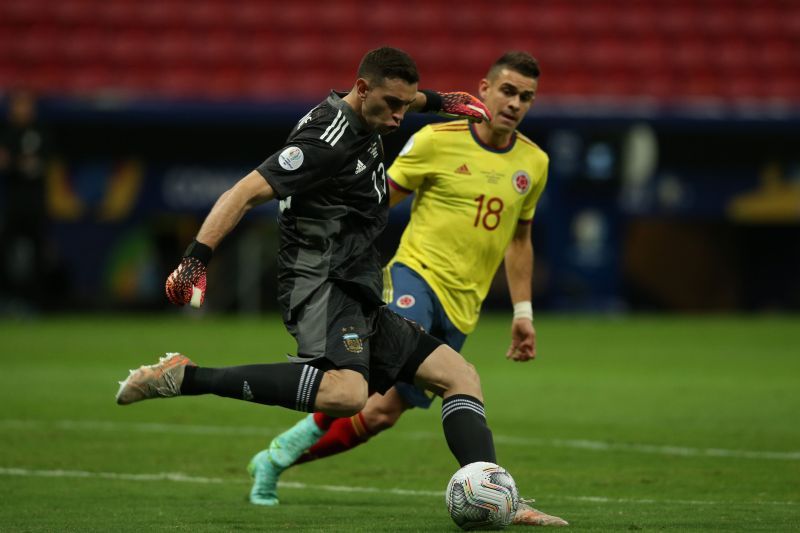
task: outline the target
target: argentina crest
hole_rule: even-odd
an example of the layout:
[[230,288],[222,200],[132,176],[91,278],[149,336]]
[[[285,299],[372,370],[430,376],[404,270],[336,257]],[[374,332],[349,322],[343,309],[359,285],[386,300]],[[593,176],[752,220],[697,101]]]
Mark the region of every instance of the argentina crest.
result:
[[353,332],[345,333],[342,337],[345,347],[349,352],[356,353],[361,353],[363,350],[363,344],[362,340],[358,334]]

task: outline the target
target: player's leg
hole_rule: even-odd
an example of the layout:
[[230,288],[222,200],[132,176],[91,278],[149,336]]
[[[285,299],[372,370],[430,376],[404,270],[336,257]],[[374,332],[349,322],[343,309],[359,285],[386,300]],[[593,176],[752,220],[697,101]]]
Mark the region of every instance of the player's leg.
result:
[[[554,527],[567,526],[568,522],[557,516],[549,515],[534,508],[526,500],[520,500],[517,510],[512,523],[516,525],[539,526],[549,526]],[[440,324],[439,329],[443,332],[441,338],[449,339],[448,345],[459,351],[463,344],[466,337],[452,323],[444,311],[444,309],[440,309],[441,312],[436,321]]]
[[[316,442],[335,418],[357,415],[367,401],[368,391],[367,387],[369,352],[368,330],[361,303],[332,283],[318,291],[313,302],[298,312],[295,321],[289,324],[289,330],[298,341],[298,353],[315,357],[323,363],[314,363],[322,369],[326,365],[339,369],[327,372],[319,388],[317,406],[325,415],[318,425],[312,416],[308,416],[272,440],[269,447],[257,453],[250,461],[248,469],[254,480],[250,495],[250,502],[262,505],[274,505],[278,504],[277,491],[277,481],[282,471],[295,462],[298,457]],[[350,373],[356,373],[361,378],[354,390]],[[360,403],[352,403],[352,391],[356,391]]]
[[449,448],[461,466],[478,461],[496,462],[492,434],[487,425],[479,376],[473,365],[466,362],[463,357],[447,345],[440,345],[434,348],[417,368],[415,379],[417,383],[434,392],[442,397],[442,424]]
[[199,367],[182,354],[172,353],[160,359],[158,363],[132,370],[129,376],[121,385],[117,397],[117,403],[124,405],[147,399],[208,394],[287,408],[300,411],[320,410],[334,416],[345,416],[359,412],[367,400],[367,381],[362,373],[349,369],[335,369],[323,371],[313,366],[288,363],[245,365],[219,368]]
[[185,356],[175,353],[169,353],[155,364],[131,370],[127,379],[121,383],[116,399],[118,404],[124,405],[148,399],[173,397],[177,396],[210,394],[270,405],[279,405],[291,409],[308,411],[314,404],[324,373],[309,365],[283,364],[270,364],[248,365],[219,368],[199,367]]
[[479,378],[476,371],[454,350],[421,329],[414,323],[385,308],[379,308],[375,315],[375,332],[372,338],[372,350],[370,362],[370,387],[379,392],[383,392],[398,382],[419,384],[443,397],[442,416],[445,435],[452,452],[462,465],[477,461],[494,462],[495,455],[491,433],[486,424]]
[[[350,417],[335,418],[319,412],[300,421],[274,438],[268,447],[254,456],[248,467],[251,472],[257,469],[265,473],[256,480],[251,497],[251,502],[267,505],[277,504],[277,481],[281,472],[291,464],[306,462],[346,451],[366,442],[374,435],[393,426],[405,410],[412,406],[429,406],[431,399],[412,385],[406,385],[399,395],[393,388],[383,395],[377,394],[371,396],[362,411]],[[417,323],[428,331],[435,327],[434,318],[438,302],[430,288],[418,274],[403,264],[395,263],[385,273],[385,299],[390,302],[389,307]],[[312,323],[303,327],[293,326],[290,330],[299,339],[309,339],[308,328],[312,328],[321,317],[314,317]],[[309,350],[314,342],[305,341]]]
[[384,394],[371,394],[364,408],[358,413],[350,417],[333,419],[321,413],[316,413],[312,416],[317,428],[325,427],[324,434],[306,451],[293,464],[299,464],[334,455],[354,448],[366,442],[377,434],[394,426],[404,412],[411,407],[404,399],[398,390],[393,387]]
[[[412,407],[429,408],[433,397],[411,384],[399,383],[383,395],[377,394],[370,397],[364,409],[358,414],[348,418],[334,419],[318,414],[314,416],[317,427],[326,429],[324,435],[305,453],[298,459],[298,463],[305,462],[337,454],[367,442],[372,437],[394,426],[403,412]],[[448,332],[440,322],[445,315],[434,292],[419,274],[404,264],[395,261],[385,271],[384,299],[388,302],[388,308],[398,314],[413,321],[427,331],[448,343],[455,342],[460,346],[463,342],[464,334],[451,339],[445,336]]]
[[133,371],[122,384],[116,398],[118,403],[127,404],[151,398],[210,394],[308,412],[315,409],[333,416],[351,416],[362,409],[368,397],[369,350],[366,335],[368,330],[361,303],[332,284],[326,284],[319,288],[307,304],[297,310],[297,321],[286,325],[298,340],[298,357],[291,358],[292,363],[256,364],[218,368],[200,367],[181,354],[168,354],[155,365],[145,366]]

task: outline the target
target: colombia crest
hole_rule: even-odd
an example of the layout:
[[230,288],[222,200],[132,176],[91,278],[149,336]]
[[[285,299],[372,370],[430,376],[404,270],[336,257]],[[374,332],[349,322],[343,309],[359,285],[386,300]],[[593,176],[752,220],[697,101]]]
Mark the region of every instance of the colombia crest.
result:
[[528,175],[524,170],[520,170],[513,174],[512,179],[512,184],[515,190],[520,194],[525,194],[529,189],[531,184],[531,180]]

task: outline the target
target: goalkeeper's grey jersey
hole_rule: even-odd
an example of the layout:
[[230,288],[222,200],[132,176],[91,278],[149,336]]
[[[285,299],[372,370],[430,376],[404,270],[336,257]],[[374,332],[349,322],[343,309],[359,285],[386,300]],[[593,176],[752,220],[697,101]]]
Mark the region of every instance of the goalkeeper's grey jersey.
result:
[[327,280],[351,286],[368,304],[381,305],[382,281],[380,257],[374,243],[385,227],[388,215],[388,199],[382,142],[379,135],[368,130],[352,108],[341,99],[340,94],[333,93],[301,119],[290,134],[284,146],[257,168],[274,190],[281,202],[279,219],[280,235],[278,298],[286,319],[291,319],[294,310],[304,303],[314,290]]

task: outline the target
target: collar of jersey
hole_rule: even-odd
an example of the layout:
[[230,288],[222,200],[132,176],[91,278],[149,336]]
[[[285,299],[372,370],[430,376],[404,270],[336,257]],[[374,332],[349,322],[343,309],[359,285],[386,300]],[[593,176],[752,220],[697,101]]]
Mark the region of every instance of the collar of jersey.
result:
[[511,138],[509,142],[505,147],[501,148],[495,148],[483,142],[478,135],[475,129],[475,125],[473,123],[469,123],[469,129],[473,138],[478,145],[484,149],[490,152],[495,153],[506,153],[512,150],[515,144],[517,137],[516,131],[512,133]]
[[362,135],[371,133],[366,127],[360,118],[355,112],[350,105],[343,101],[342,97],[346,96],[347,92],[331,91],[328,100],[332,106],[342,111],[348,120],[349,126],[357,135]]

